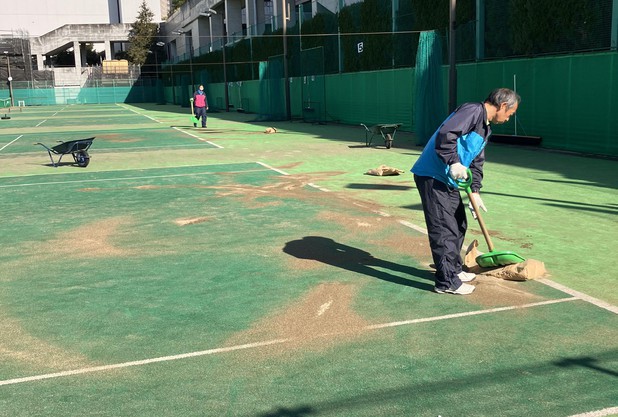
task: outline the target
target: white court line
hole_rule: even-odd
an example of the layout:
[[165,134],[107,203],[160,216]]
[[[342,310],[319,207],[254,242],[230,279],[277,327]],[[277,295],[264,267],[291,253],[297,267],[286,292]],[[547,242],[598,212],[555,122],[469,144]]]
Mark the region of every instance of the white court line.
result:
[[607,310],[616,314],[618,314],[618,307],[610,304],[606,302],[590,296],[586,294],[570,288],[549,279],[540,279],[536,280],[546,285],[559,290],[575,297],[582,300]]
[[571,301],[579,301],[579,299],[575,297],[570,297],[566,298],[556,299],[533,303],[516,306],[512,306],[502,307],[484,310],[473,311],[462,313],[457,313],[441,316],[409,320],[387,323],[367,326],[365,329],[372,330],[405,325],[422,323],[443,320],[465,317],[514,310],[523,309]]
[[139,115],[150,119],[158,123],[162,123],[162,122],[152,117],[141,113],[137,111],[127,107],[121,105],[117,103],[116,104],[116,105],[124,109],[135,113]]
[[36,381],[95,372],[106,371],[117,369],[144,365],[153,363],[170,361],[182,359],[235,351],[283,343],[290,339],[276,339],[268,341],[253,343],[222,348],[213,349],[182,354],[142,360],[85,368],[78,369],[60,372],[13,379],[0,381],[0,386]]
[[428,234],[428,233],[427,229],[416,225],[410,222],[403,220],[399,220],[399,223],[405,226],[422,233],[426,235]]
[[[255,161],[259,164],[269,169],[279,173],[286,176],[289,176],[290,174],[282,170],[273,167],[265,163],[259,161]],[[330,190],[326,188],[317,185],[313,183],[307,183],[308,186],[312,187],[324,192],[330,192]]]
[[[584,301],[611,312],[618,314],[618,307],[573,289],[548,279],[537,279],[537,281],[558,290]],[[399,220],[398,222],[403,225],[424,234],[428,233],[426,229],[404,220]]]
[[[147,170],[176,169],[190,168],[203,167],[213,167],[235,165],[250,165],[258,162],[244,163],[232,163],[222,162],[220,163],[214,163],[205,165],[203,164],[181,165],[171,166],[154,167],[142,170],[142,171]],[[13,178],[23,178],[27,177],[40,176],[45,175],[37,173],[38,174],[28,174],[8,176],[4,177],[0,177],[0,180]],[[134,169],[125,169],[123,170],[117,170],[97,171],[96,170],[97,174],[101,174],[116,173],[124,171],[134,171]],[[81,173],[73,174],[74,173],[68,174],[65,175],[82,175]],[[234,171],[234,173],[240,173],[246,171]],[[118,149],[133,149],[131,148],[115,148]],[[259,169],[255,171],[264,171]],[[190,145],[182,145],[185,146],[192,146]]]
[[[184,133],[197,139],[203,142],[210,144],[215,147],[218,148],[222,149],[223,147],[210,141],[204,139],[198,136],[180,129],[176,127],[171,127],[174,129],[180,132]],[[164,123],[152,117],[145,114],[139,112],[135,110],[124,106],[117,103],[118,106],[124,109],[135,113],[141,116],[147,117],[148,118],[158,123]]]
[[255,169],[251,170],[229,171],[212,171],[176,174],[145,176],[131,177],[109,178],[89,179],[62,181],[42,182],[34,183],[18,184],[0,185],[0,189],[5,188],[14,188],[30,186],[47,185],[56,185],[80,183],[85,183],[110,182],[130,180],[136,180],[160,178],[168,178],[188,176],[199,175],[214,175],[223,172],[231,174],[239,174],[249,172],[263,172],[266,170],[260,169]]
[[[608,303],[572,289],[563,285],[557,283],[548,279],[539,279],[538,281],[546,285],[559,290],[596,306],[612,312],[618,314],[618,307],[612,305]],[[426,235],[428,234],[427,229],[423,228],[405,220],[398,220],[399,223],[403,225]],[[274,168],[264,163],[257,161],[257,163],[267,168],[271,169],[284,175],[289,175],[288,173]],[[391,217],[388,213],[372,210],[377,214],[384,217]],[[309,185],[320,190],[327,191],[329,190],[316,185],[310,182]]]
[[259,164],[269,169],[270,170],[272,170],[286,176],[290,175],[290,174],[284,171],[273,167],[265,163],[259,161],[255,161]]
[[568,417],[601,417],[608,416],[614,414],[618,414],[618,407],[610,407],[612,408],[608,408],[584,413],[570,416]]
[[22,135],[18,136],[17,138],[3,146],[4,147],[0,148],[0,151],[4,150],[7,147],[22,137],[24,136]]
[[52,117],[56,115],[60,112],[64,110],[66,107],[66,106],[64,107],[52,115]]
[[326,188],[319,186],[314,183],[308,183],[307,185],[317,189],[324,192],[330,192],[330,190]]
[[48,120],[46,119],[40,122],[40,123],[35,126],[36,127],[38,127],[42,124]]
[[[0,381],[0,386],[22,383],[88,373],[97,372],[169,361],[228,352],[285,343],[295,339],[276,339],[254,343],[213,349],[182,354],[114,364],[66,371]],[[453,319],[457,318],[515,310],[578,300],[587,301],[577,296],[572,297],[545,301],[515,306],[511,306],[431,317],[401,321],[365,326],[364,330],[376,330],[386,328],[424,323],[433,321]],[[167,177],[193,175],[194,174],[175,174],[163,176],[125,178],[129,179]],[[272,169],[285,175],[290,175],[282,171],[274,169],[266,164],[259,162],[257,163],[268,169]],[[609,414],[593,414],[585,417],[601,417]],[[81,180],[73,182],[102,181],[100,180]],[[263,171],[261,170],[250,170],[248,171],[236,171],[240,172]],[[213,174],[216,172],[207,172],[206,174]]]
[[186,134],[195,138],[199,140],[210,144],[218,148],[223,149],[223,146],[221,146],[210,141],[204,139],[198,136],[186,131],[180,129],[176,127],[171,127],[174,129],[182,133]]
[[[215,354],[256,348],[295,341],[297,338],[289,338],[285,339],[276,339],[246,344],[173,355],[101,366],[83,368],[47,374],[37,375],[6,380],[0,380],[0,386],[17,384],[89,373],[106,371],[131,367],[178,360]],[[559,299],[521,305],[460,313],[403,321],[365,326],[363,330],[375,330],[392,327],[417,324],[441,320],[445,320],[476,315],[494,313],[512,310],[522,309],[564,302],[578,300],[574,297]],[[321,336],[330,336],[335,335],[338,333],[329,333]]]

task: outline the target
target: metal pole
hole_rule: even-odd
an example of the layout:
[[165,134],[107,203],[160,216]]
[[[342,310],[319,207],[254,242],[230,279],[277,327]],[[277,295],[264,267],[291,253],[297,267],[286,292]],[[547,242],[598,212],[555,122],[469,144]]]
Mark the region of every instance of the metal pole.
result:
[[456,61],[456,49],[455,45],[456,37],[456,0],[450,0],[449,25],[449,105],[449,113],[455,110],[457,106],[457,84]]
[[224,92],[225,108],[226,112],[229,112],[229,98],[228,85],[227,78],[226,57],[226,51],[225,53],[226,46],[226,42],[224,37],[223,39],[222,50],[223,64],[224,86]]
[[192,60],[193,52],[193,45],[190,45],[189,53],[190,69],[191,87],[191,91],[194,91],[195,89],[194,77],[193,70],[193,64]]
[[171,76],[172,92],[172,99],[173,104],[178,104],[176,103],[175,86],[175,80],[174,73],[173,69],[175,64],[171,64],[169,67],[171,72]]
[[485,0],[476,0],[476,60],[479,61],[484,59],[485,33]]
[[[398,3],[397,0],[391,0],[391,31],[394,35],[396,32],[397,27],[396,26],[396,20],[397,12],[396,8],[398,7]],[[395,69],[395,56],[394,47],[391,53],[391,67]]]
[[[341,45],[341,37],[340,26],[338,22],[337,24],[337,44],[338,66],[338,73],[340,74],[342,73],[343,65],[343,59]],[[342,10],[344,0],[339,0],[337,4],[337,13],[338,13]]]
[[613,0],[612,9],[611,39],[610,44],[610,48],[613,52],[618,50],[618,0]]
[[[224,101],[225,111],[229,113],[229,97],[227,77],[226,50],[225,52],[227,40],[225,30],[221,37],[221,45],[222,53],[223,69],[224,91]],[[214,43],[213,36],[212,13],[217,14],[212,10],[208,16],[209,22],[209,38],[211,42],[209,50],[212,51],[212,46]]]
[[[517,90],[517,77],[515,73],[513,76],[513,86],[514,88],[513,90],[516,94]],[[518,132],[517,129],[517,114],[515,114],[514,119],[514,126],[515,124],[514,133],[516,137]]]
[[282,0],[283,8],[282,12],[283,20],[282,30],[283,36],[283,52],[284,74],[284,89],[285,93],[286,115],[286,120],[291,120],[291,111],[290,94],[288,61],[287,38],[287,4],[286,0]]
[[9,85],[10,101],[10,107],[14,107],[13,89],[12,86],[12,79],[10,67],[10,61],[9,57],[8,52],[4,52],[6,53],[7,62],[7,66],[8,78],[7,80]]

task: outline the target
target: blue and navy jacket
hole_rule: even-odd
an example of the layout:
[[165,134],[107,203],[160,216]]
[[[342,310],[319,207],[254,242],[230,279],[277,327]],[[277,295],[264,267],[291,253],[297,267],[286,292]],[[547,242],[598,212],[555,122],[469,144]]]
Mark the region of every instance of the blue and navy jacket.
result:
[[448,174],[450,165],[458,162],[471,169],[473,180],[471,186],[472,192],[478,192],[482,186],[484,157],[484,149],[492,130],[487,122],[487,115],[483,103],[465,103],[455,110],[434,133],[425,147],[421,155],[411,170],[415,175],[431,177],[448,185],[452,188],[457,188],[457,184]]

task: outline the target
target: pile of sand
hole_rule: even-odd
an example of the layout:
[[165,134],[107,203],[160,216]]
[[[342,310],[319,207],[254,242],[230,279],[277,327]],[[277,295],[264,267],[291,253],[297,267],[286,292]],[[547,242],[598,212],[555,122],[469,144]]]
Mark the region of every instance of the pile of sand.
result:
[[399,175],[403,173],[405,171],[384,165],[380,165],[380,166],[374,169],[371,169],[366,172],[367,175],[382,176],[386,176]]
[[482,268],[476,263],[476,258],[483,253],[478,250],[478,241],[474,240],[467,249],[464,259],[464,264],[469,272],[490,276],[497,278],[514,281],[522,281],[538,279],[547,276],[547,271],[543,262],[532,259],[528,259],[523,262],[515,264],[493,268]]

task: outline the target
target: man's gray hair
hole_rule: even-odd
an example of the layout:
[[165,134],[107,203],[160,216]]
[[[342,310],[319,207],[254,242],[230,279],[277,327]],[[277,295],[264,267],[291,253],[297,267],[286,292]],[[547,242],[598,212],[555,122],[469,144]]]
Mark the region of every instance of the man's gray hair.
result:
[[512,108],[521,101],[521,97],[517,93],[512,90],[505,88],[499,88],[492,91],[486,99],[485,102],[489,103],[498,108],[500,108],[502,103],[506,103],[508,109]]

